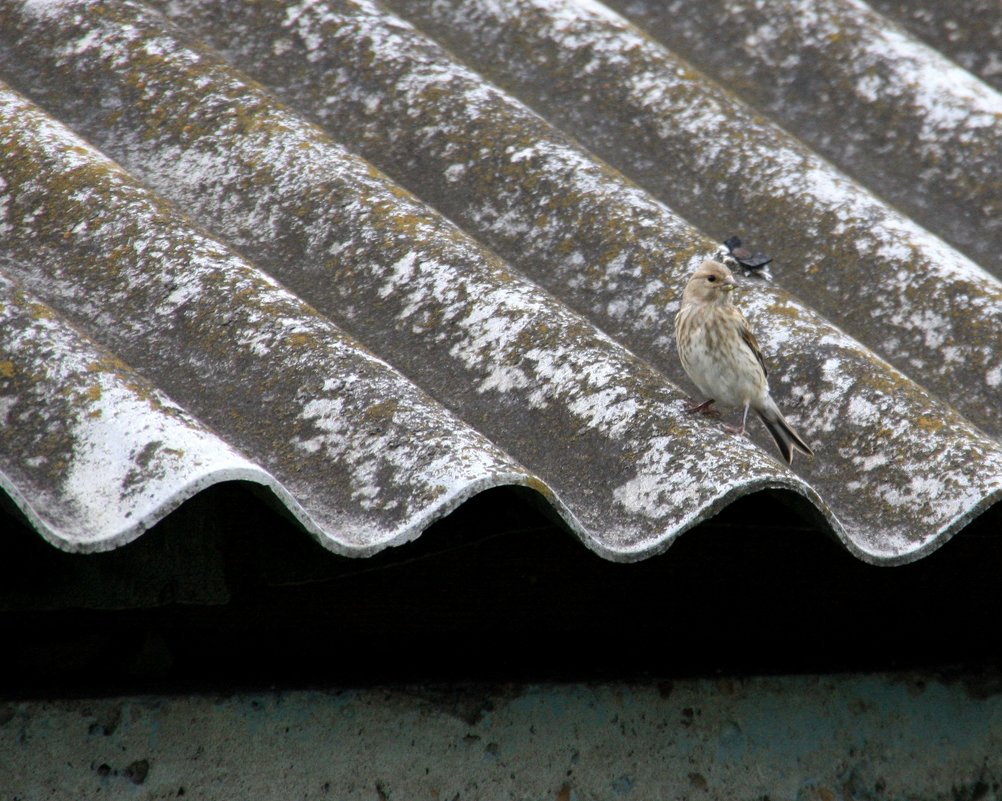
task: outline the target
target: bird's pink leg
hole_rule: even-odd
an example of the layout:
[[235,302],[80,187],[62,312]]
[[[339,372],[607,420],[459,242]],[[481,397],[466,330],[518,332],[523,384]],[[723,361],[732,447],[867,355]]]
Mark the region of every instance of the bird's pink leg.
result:
[[742,423],[740,427],[728,425],[725,424],[725,428],[729,431],[738,435],[742,436],[746,434],[746,426],[747,418],[750,406],[750,403],[745,403],[742,421]]

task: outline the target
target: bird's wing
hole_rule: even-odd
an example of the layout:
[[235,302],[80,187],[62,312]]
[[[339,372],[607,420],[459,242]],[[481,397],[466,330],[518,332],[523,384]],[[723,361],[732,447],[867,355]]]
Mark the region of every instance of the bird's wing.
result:
[[763,355],[755,337],[743,315],[738,315],[739,330],[742,340],[750,349],[756,358],[763,370],[763,374],[767,377],[768,373]]

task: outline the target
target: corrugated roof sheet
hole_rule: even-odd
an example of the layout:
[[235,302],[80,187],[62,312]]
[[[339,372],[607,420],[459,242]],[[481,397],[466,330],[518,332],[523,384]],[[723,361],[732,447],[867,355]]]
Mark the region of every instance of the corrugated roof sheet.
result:
[[[209,483],[238,479],[262,483],[325,547],[360,556],[417,536],[433,520],[485,488],[515,483],[537,489],[587,545],[608,559],[634,560],[664,551],[677,535],[745,493],[778,487],[806,497],[853,554],[877,563],[905,562],[930,551],[1002,496],[1002,268],[998,259],[1002,95],[871,9],[857,2],[775,4],[451,0],[298,2],[3,0],[0,4],[0,271],[4,296],[0,480],[42,535],[66,550],[103,550],[125,543]],[[745,440],[685,411],[689,387],[674,353],[673,320],[687,274],[735,231],[776,256],[772,282],[749,275],[740,298],[772,366],[773,394],[818,456],[782,465],[761,429]]]

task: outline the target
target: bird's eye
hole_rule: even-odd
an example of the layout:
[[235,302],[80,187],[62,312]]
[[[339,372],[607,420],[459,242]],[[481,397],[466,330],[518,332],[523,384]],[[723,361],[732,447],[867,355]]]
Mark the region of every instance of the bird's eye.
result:
[[712,283],[717,281],[715,280],[717,280],[716,276],[712,275],[711,275],[707,277],[707,280]]

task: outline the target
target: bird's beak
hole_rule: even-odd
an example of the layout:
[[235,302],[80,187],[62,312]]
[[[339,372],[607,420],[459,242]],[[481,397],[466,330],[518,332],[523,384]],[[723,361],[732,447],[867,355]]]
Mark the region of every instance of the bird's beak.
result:
[[721,288],[725,292],[730,292],[734,290],[737,286],[737,285],[733,278],[727,278]]

